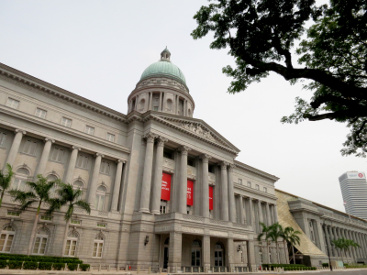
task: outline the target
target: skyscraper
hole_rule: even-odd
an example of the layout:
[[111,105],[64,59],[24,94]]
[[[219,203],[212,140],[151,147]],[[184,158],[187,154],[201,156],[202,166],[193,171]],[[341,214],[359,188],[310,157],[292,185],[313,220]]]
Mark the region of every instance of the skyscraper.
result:
[[367,220],[367,186],[366,177],[364,172],[350,171],[345,173],[339,177],[339,181],[344,202],[345,209],[347,214],[350,214]]

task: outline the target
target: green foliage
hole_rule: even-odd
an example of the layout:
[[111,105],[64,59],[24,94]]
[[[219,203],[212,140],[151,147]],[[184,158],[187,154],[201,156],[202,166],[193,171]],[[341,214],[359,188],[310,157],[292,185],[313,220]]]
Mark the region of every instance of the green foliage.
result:
[[50,209],[47,213],[51,213],[55,210],[60,209],[63,205],[67,205],[67,210],[64,217],[65,221],[69,221],[73,215],[75,207],[78,207],[84,210],[89,214],[91,210],[89,203],[81,199],[82,195],[82,190],[79,189],[75,190],[71,184],[67,184],[60,181],[58,181],[59,189],[57,190],[59,197],[51,200],[51,205]]
[[36,270],[38,266],[38,262],[30,261],[26,261],[25,263],[24,261],[23,268],[23,269]]
[[0,260],[0,269],[3,268],[5,268],[7,265],[7,261],[5,260]]
[[71,271],[77,270],[78,264],[72,263],[68,263],[70,264],[67,264],[68,269]]
[[9,261],[8,264],[9,269],[21,269],[22,267],[23,262],[21,261]]
[[50,262],[39,262],[39,267],[37,267],[41,270],[51,270],[52,268],[52,264],[54,263]]
[[2,260],[7,261],[7,260],[11,261],[15,261],[28,262],[28,261],[33,262],[39,262],[64,263],[74,263],[79,264],[84,263],[78,258],[60,257],[44,256],[40,256],[30,255],[30,256],[19,254],[12,254],[2,253],[4,254],[0,254],[0,261]]
[[322,267],[329,267],[329,263],[322,263]]
[[3,197],[6,191],[10,186],[11,181],[13,176],[13,173],[11,165],[8,163],[6,164],[6,168],[5,170],[7,171],[6,174],[4,170],[4,172],[0,171],[0,208],[2,203]]
[[265,270],[265,269],[274,271],[277,268],[284,268],[284,271],[302,270],[316,270],[316,267],[310,267],[300,264],[262,264],[263,270]]
[[53,267],[54,270],[64,270],[65,266],[65,263],[53,263],[52,267]]
[[82,271],[88,271],[90,269],[90,265],[88,264],[80,264],[79,266]]
[[[320,5],[314,0],[281,0],[277,1],[259,0],[213,0],[206,6],[202,6],[194,17],[198,25],[191,35],[196,39],[206,36],[210,32],[214,32],[214,39],[209,47],[213,49],[219,49],[228,48],[235,61],[235,67],[227,66],[223,68],[223,72],[233,79],[228,89],[229,93],[241,92],[254,82],[258,82],[268,76],[270,72],[274,72],[282,76],[292,84],[300,79],[306,79],[308,84],[304,87],[314,92],[312,98],[308,101],[297,97],[295,113],[281,120],[285,123],[297,123],[306,119],[312,121],[328,119],[347,124],[350,128],[350,132],[342,150],[343,155],[354,154],[358,156],[366,156],[367,132],[367,20],[366,12],[367,6],[366,0],[355,0],[351,1],[339,0],[330,1],[330,5]],[[296,69],[294,59],[298,60],[300,66]],[[292,56],[295,51],[296,58]]]

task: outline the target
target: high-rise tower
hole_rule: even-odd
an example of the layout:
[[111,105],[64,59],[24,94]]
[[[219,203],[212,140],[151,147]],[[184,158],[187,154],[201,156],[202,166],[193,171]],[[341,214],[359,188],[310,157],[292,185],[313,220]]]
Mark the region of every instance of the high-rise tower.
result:
[[367,186],[366,177],[364,172],[350,171],[345,173],[339,177],[339,181],[341,189],[345,207],[346,213],[365,219],[367,219]]

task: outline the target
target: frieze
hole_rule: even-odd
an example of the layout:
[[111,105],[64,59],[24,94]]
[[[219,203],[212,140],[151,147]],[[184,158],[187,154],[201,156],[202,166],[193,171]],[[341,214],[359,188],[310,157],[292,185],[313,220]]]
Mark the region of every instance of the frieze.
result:
[[188,227],[182,226],[181,228],[182,232],[186,233],[199,234],[204,234],[204,230],[199,228]]
[[228,233],[227,232],[215,231],[211,230],[210,232],[210,236],[224,237],[228,237]]
[[168,232],[173,231],[174,227],[173,229],[173,225],[169,225],[171,226],[157,226],[155,227],[155,231],[156,233],[161,232]]

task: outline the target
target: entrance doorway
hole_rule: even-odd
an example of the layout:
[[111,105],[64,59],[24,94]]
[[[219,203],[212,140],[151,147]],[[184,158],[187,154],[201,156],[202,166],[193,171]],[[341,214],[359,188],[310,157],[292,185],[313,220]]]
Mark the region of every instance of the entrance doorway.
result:
[[200,267],[201,265],[201,242],[198,240],[194,240],[192,244],[192,248],[191,253],[192,251],[191,260],[191,266],[196,267]]
[[224,252],[223,245],[219,242],[215,244],[214,257],[214,263],[215,267],[220,267],[224,266]]
[[164,247],[163,260],[163,269],[167,269],[168,268],[169,252],[169,238],[167,238],[164,243]]

